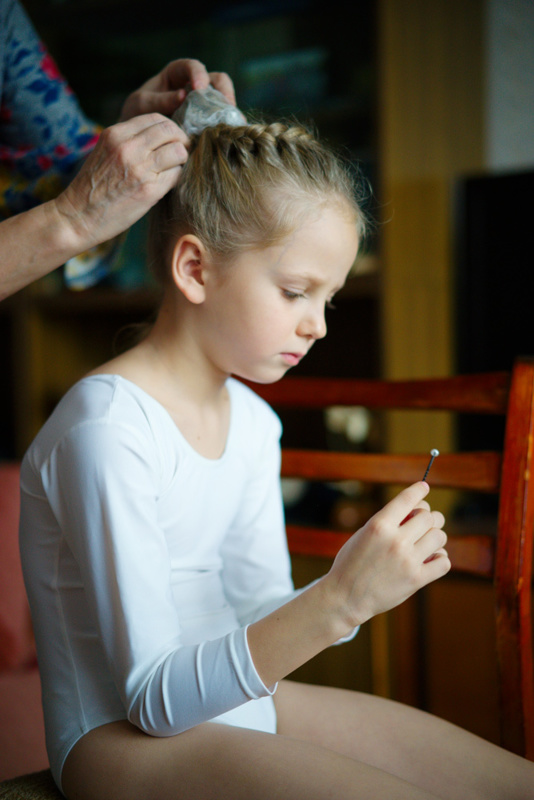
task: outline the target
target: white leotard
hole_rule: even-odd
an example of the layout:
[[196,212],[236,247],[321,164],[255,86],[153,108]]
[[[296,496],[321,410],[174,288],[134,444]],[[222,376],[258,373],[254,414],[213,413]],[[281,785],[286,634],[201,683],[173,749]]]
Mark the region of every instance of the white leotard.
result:
[[264,686],[255,669],[247,644],[246,626],[293,596],[279,484],[280,422],[272,410],[248,388],[230,378],[231,419],[225,452],[217,461],[204,458],[188,444],[163,406],[134,384],[118,376],[100,375],[83,379],[68,392],[28,450],[22,468],[21,553],[35,629],[42,680],[48,751],[54,776],[59,785],[63,763],[72,745],[89,730],[108,722],[127,718],[151,735],[168,737],[209,719],[274,732],[276,724],[271,688]]

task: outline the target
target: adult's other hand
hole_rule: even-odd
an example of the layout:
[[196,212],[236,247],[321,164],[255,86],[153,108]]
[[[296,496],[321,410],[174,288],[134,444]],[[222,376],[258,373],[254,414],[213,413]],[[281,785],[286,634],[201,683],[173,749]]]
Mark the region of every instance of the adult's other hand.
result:
[[200,61],[193,59],[179,59],[171,62],[155,76],[151,78],[127,98],[122,108],[120,119],[124,121],[138,115],[156,112],[170,117],[183,101],[189,89],[202,89],[210,85],[221,92],[231,103],[235,104],[235,94],[232,80],[226,73],[218,72],[207,72],[206,68]]

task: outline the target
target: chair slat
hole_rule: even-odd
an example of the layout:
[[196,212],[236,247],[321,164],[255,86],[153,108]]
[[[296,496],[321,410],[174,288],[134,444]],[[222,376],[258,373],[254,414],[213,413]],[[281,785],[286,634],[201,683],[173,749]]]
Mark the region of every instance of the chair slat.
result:
[[[282,462],[282,477],[298,476],[306,479],[331,481],[340,480],[354,480],[382,484],[408,484],[422,479],[429,459],[428,454],[406,455],[347,453],[289,449],[283,449]],[[432,465],[431,484],[437,487],[450,487],[492,493],[496,493],[499,488],[501,457],[499,453],[488,451],[487,452],[442,454]]]
[[431,409],[470,413],[505,414],[511,375],[505,371],[467,376],[463,375],[445,378],[421,379],[406,381],[361,380],[349,379],[328,379],[304,377],[294,377],[275,383],[252,387],[273,406],[294,406],[302,408],[315,409],[338,405],[359,405],[371,408]]
[[494,570],[496,539],[488,535],[460,536],[448,536],[447,548],[453,571],[492,579]]
[[[476,536],[449,537],[447,548],[454,571],[481,577],[491,578],[493,574],[495,543],[495,539],[488,535]],[[302,525],[288,524],[286,528],[288,541],[290,550],[293,555],[333,559],[344,543],[349,540],[352,534],[328,529],[321,529]]]
[[293,556],[294,555],[320,557],[333,559],[343,544],[350,538],[352,534],[348,533],[331,530],[320,529],[312,527],[289,524],[286,527],[289,548]]

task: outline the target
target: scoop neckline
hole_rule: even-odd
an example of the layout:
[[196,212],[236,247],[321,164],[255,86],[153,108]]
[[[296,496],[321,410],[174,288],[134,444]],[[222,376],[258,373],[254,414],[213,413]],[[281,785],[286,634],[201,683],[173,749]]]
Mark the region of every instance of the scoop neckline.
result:
[[127,385],[136,393],[147,399],[159,409],[160,413],[164,415],[172,426],[181,442],[195,457],[208,464],[216,465],[221,463],[226,457],[229,450],[234,428],[234,408],[233,393],[232,389],[233,383],[232,379],[228,378],[225,384],[229,395],[230,405],[230,410],[228,430],[224,447],[221,455],[217,458],[210,458],[199,453],[187,439],[165,406],[148,392],[133,381],[117,373],[95,373],[81,379],[81,382],[88,381],[92,379],[107,379],[114,384],[123,383]]

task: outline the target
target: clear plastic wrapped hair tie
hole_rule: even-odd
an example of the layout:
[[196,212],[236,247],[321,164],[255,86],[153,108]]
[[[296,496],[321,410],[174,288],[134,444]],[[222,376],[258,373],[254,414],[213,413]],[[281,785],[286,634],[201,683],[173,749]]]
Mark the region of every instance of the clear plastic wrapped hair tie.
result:
[[224,123],[234,126],[246,124],[246,119],[240,110],[234,106],[217,90],[210,86],[205,89],[191,91],[177,110],[173,114],[172,119],[183,128],[187,135],[200,134],[206,127],[212,127],[220,123]]

